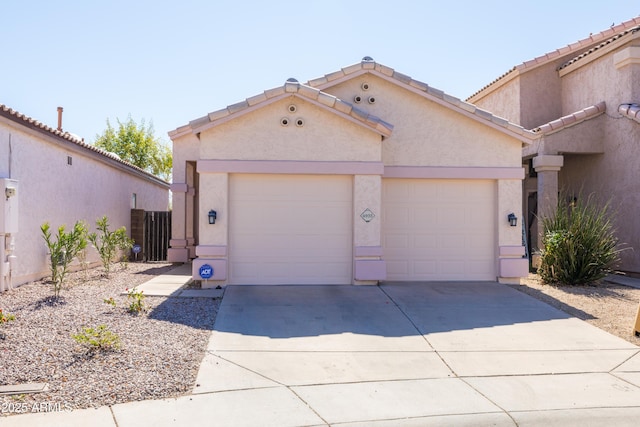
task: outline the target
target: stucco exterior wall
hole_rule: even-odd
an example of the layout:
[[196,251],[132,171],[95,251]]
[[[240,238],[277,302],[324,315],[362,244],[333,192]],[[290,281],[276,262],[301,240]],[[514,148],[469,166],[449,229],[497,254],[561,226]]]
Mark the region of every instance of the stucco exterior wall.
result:
[[627,118],[621,117],[617,110],[620,104],[640,101],[638,79],[640,75],[640,64],[630,64],[617,68],[614,59],[615,53],[626,49],[630,44],[624,44],[593,60],[587,57],[563,74],[563,111],[568,113],[602,101],[606,101],[607,113],[598,118],[600,136],[604,154],[594,155],[565,155],[565,165],[560,172],[559,179],[560,188],[577,195],[581,192],[586,195],[594,193],[603,203],[610,200],[616,215],[617,234],[621,243],[634,249],[621,252],[621,270],[640,272],[640,228],[635,220],[640,202],[640,182],[637,178],[637,160],[640,156],[640,124]]
[[471,102],[475,105],[496,115],[504,118],[519,125],[521,121],[521,114],[520,95],[521,89],[519,77],[515,77],[505,83],[498,83],[499,87],[480,97],[472,97]]
[[[383,118],[394,125],[393,134],[383,141],[383,161],[385,165],[470,167],[511,167],[518,163],[520,158],[520,147],[508,136],[481,124],[454,111],[448,109],[376,76],[366,74],[359,77],[328,89],[328,92],[351,102],[355,96],[360,95],[364,100],[357,106],[369,113]],[[368,83],[370,88],[367,92],[361,89],[363,83]],[[370,105],[367,99],[372,96],[377,101]]]
[[521,107],[519,124],[527,129],[532,129],[556,119],[562,115],[561,92],[562,94],[561,82],[556,69],[563,61],[556,61],[531,70],[525,74],[520,76],[521,87],[520,92]]
[[[295,96],[292,96],[201,133],[200,159],[261,160],[340,161],[380,161],[380,136],[370,130],[351,122]],[[297,109],[295,113],[289,113],[287,106],[295,104]],[[286,116],[289,120],[288,126],[282,126],[280,120]],[[305,122],[301,128],[295,122],[299,117]]]
[[[99,161],[94,154],[87,155],[81,147],[69,142],[61,142],[52,137],[24,128],[0,117],[0,176],[18,180],[19,231],[14,237],[16,261],[12,273],[13,286],[48,275],[47,249],[41,235],[40,226],[45,222],[49,222],[54,232],[63,224],[69,230],[78,219],[87,222],[91,231],[95,230],[95,220],[106,215],[112,228],[123,226],[130,230],[130,211],[133,206],[132,195],[136,194],[136,208],[162,211],[168,209],[169,192],[168,185],[163,185],[127,172],[125,166],[109,160]],[[88,253],[90,262],[100,261],[97,253],[92,247]],[[70,156],[72,165],[67,163]]]

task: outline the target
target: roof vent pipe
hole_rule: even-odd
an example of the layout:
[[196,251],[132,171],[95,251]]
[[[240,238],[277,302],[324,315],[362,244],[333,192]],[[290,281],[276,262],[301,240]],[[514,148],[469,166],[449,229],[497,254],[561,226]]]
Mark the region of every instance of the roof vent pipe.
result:
[[58,117],[58,121],[57,130],[61,132],[62,132],[62,119],[63,107],[59,107],[61,106],[57,107]]

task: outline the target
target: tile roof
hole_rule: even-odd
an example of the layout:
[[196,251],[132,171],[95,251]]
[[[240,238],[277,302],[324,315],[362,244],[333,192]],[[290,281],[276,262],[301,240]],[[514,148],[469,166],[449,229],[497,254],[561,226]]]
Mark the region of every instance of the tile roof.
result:
[[89,144],[85,143],[84,139],[68,132],[64,132],[49,126],[31,117],[12,109],[4,104],[0,103],[0,116],[8,119],[14,122],[44,134],[76,145],[81,148],[92,152],[115,161],[158,182],[168,185],[164,180],[128,162],[123,160],[115,154],[101,149]]
[[450,95],[425,83],[413,79],[409,76],[402,74],[387,66],[377,63],[371,57],[364,57],[361,62],[344,68],[340,70],[309,81],[310,86],[324,89],[359,75],[369,73],[377,75],[384,79],[406,87],[411,91],[445,106],[467,114],[480,121],[489,123],[516,135],[525,142],[538,137],[535,133],[509,121],[477,107],[470,103]]
[[604,101],[560,118],[543,125],[533,130],[536,133],[547,135],[557,132],[561,130],[575,125],[604,113],[606,110],[606,105]]
[[240,102],[210,113],[170,132],[170,137],[174,138],[186,134],[200,132],[225,121],[237,114],[247,113],[263,105],[278,101],[292,95],[299,96],[317,105],[328,108],[357,122],[385,136],[389,136],[393,129],[392,125],[375,116],[355,107],[351,104],[311,86],[299,83],[296,79],[290,78],[282,86],[267,90],[260,94],[246,99]]
[[168,133],[172,139],[185,135],[200,132],[231,119],[233,115],[247,113],[255,109],[294,94],[348,116],[385,136],[390,136],[393,125],[350,104],[322,90],[365,73],[370,73],[404,87],[411,91],[446,107],[453,109],[474,119],[508,133],[526,143],[538,138],[537,134],[520,126],[469,103],[396,71],[390,67],[377,63],[370,57],[364,57],[362,61],[302,84],[291,78],[282,86],[267,90],[262,93],[208,114]]
[[608,29],[596,34],[592,34],[588,37],[566,46],[515,66],[511,69],[467,98],[469,100],[482,93],[482,92],[516,72],[524,72],[530,69],[549,62],[590,47],[598,43],[602,43],[618,34],[627,32],[640,25],[640,16],[611,27]]
[[640,123],[640,104],[634,103],[628,104],[621,104],[618,108],[619,113],[626,117],[639,123]]
[[626,35],[638,32],[640,29],[640,25],[634,27],[622,32],[617,34],[594,47],[579,55],[566,62],[557,68],[557,70],[563,69],[575,63],[612,43]]

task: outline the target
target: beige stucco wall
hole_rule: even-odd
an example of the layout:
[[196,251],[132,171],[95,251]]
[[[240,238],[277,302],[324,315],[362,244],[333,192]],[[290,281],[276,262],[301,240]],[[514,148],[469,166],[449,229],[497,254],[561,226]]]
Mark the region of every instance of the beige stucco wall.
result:
[[[338,116],[335,112],[330,112],[299,97],[291,96],[200,133],[200,159],[263,160],[347,161],[380,161],[380,136],[371,130]],[[293,103],[298,110],[292,114],[286,108]],[[284,116],[290,120],[288,126],[281,126],[281,120]],[[299,127],[293,122],[300,117],[304,122],[304,126]]]
[[599,119],[602,145],[604,154],[583,156],[577,155],[565,155],[565,165],[560,173],[559,182],[561,188],[573,194],[577,194],[581,191],[586,194],[594,193],[603,202],[610,200],[616,212],[616,225],[620,241],[635,250],[626,250],[621,253],[622,263],[620,269],[629,271],[640,272],[640,230],[637,224],[638,208],[640,204],[640,182],[637,178],[637,160],[640,156],[640,124],[627,118],[621,117],[617,110],[619,105],[625,103],[640,102],[640,64],[631,64],[617,69],[614,60],[615,54],[638,42],[634,41],[629,44],[622,45],[591,61],[588,57],[563,76],[563,110],[568,113],[602,101],[606,102],[607,112]]
[[[358,107],[393,124],[394,128],[391,136],[383,141],[383,161],[387,166],[400,165],[404,166],[505,167],[512,167],[520,162],[520,146],[510,137],[461,114],[402,88],[376,76],[366,74],[325,90],[351,103],[355,95],[360,95],[364,100]],[[365,81],[371,88],[365,92],[360,88]],[[369,104],[366,99],[372,95],[377,101],[373,104]]]
[[[130,211],[132,207],[132,194],[136,194],[138,209],[163,211],[168,209],[169,193],[168,187],[126,172],[120,164],[109,160],[111,166],[85,153],[87,150],[25,128],[0,117],[0,177],[8,177],[18,180],[19,231],[15,236],[15,269],[12,273],[14,286],[48,275],[47,249],[41,236],[40,225],[48,221],[54,230],[65,224],[68,231],[77,220],[85,220],[89,225],[91,231],[95,230],[95,220],[106,214],[113,229],[122,226],[130,228]],[[93,248],[89,252],[90,262],[100,260]],[[67,156],[72,156],[72,165],[67,165]]]
[[473,104],[498,116],[520,125],[521,120],[520,101],[520,95],[521,89],[519,77],[514,78],[510,78],[506,83],[496,83],[497,88],[493,89],[486,94],[479,95],[470,100]]

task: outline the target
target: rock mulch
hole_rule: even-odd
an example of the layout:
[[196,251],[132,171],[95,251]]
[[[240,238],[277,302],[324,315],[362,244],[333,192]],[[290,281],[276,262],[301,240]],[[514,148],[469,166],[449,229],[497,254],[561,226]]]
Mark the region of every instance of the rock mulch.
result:
[[[121,265],[116,265],[107,279],[102,268],[71,274],[59,300],[53,299],[52,285],[45,280],[27,284],[0,294],[0,309],[15,316],[16,320],[0,325],[0,362],[0,385],[46,382],[50,388],[44,393],[7,396],[0,396],[0,403],[7,407],[17,407],[16,403],[26,403],[25,407],[45,402],[65,408],[76,409],[109,405],[130,401],[174,397],[191,392],[213,326],[220,301],[212,298],[182,298],[148,297],[143,299],[148,311],[137,315],[128,312],[129,302],[127,295],[119,295],[125,288],[131,288],[171,269],[171,264],[145,263],[131,263],[125,268]],[[71,337],[85,327],[96,327],[104,324],[121,338],[121,349],[116,351],[88,351]],[[103,301],[110,298],[116,302],[115,308]]]

